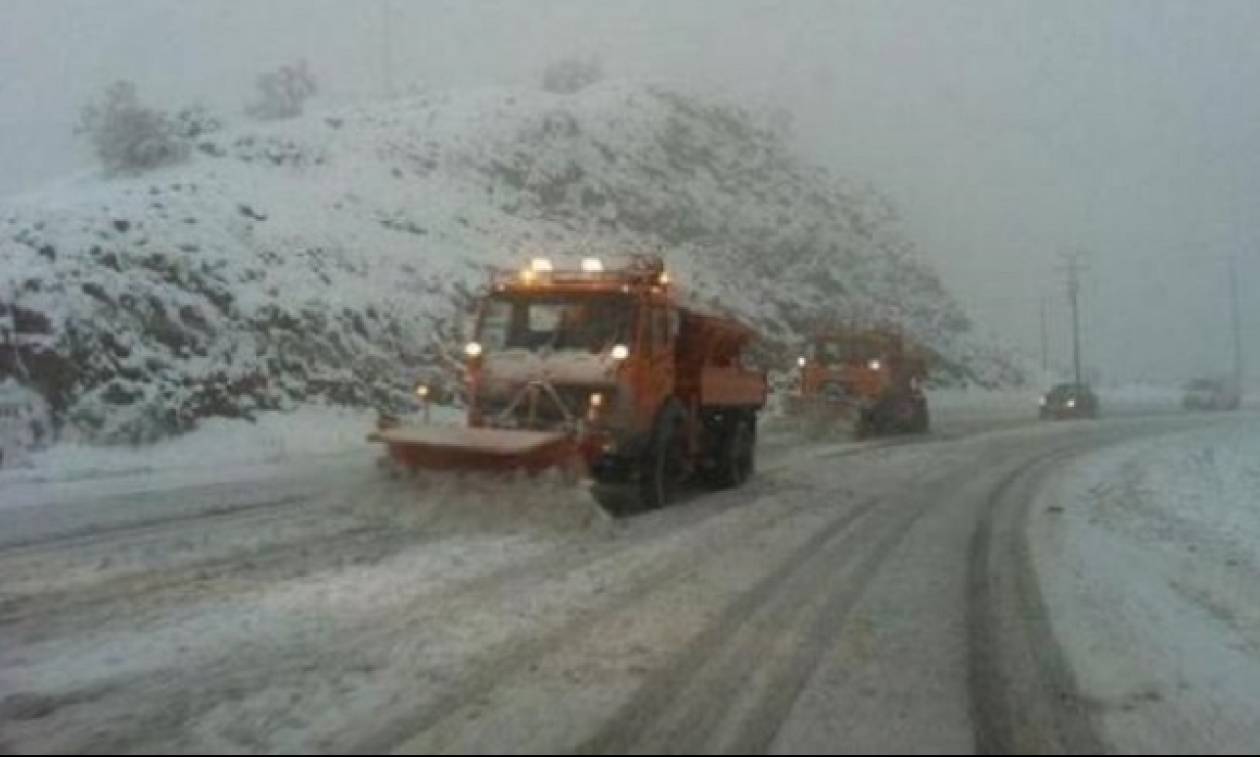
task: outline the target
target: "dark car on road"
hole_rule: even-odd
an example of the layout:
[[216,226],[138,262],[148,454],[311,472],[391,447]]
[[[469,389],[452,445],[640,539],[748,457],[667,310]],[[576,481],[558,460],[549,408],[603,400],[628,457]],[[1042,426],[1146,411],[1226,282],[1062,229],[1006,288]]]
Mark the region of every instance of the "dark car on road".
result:
[[1063,383],[1055,386],[1040,399],[1040,419],[1097,418],[1099,410],[1099,404],[1097,396],[1088,385],[1069,383]]
[[1232,382],[1220,379],[1210,378],[1201,378],[1190,382],[1186,385],[1182,403],[1184,408],[1188,410],[1235,410],[1240,406],[1241,398],[1239,392]]

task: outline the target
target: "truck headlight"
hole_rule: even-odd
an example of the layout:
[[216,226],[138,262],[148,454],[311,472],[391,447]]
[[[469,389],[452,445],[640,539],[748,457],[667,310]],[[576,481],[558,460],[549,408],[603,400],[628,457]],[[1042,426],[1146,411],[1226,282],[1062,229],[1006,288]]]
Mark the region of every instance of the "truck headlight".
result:
[[423,400],[429,396],[430,390],[428,386],[425,383],[421,383],[416,386],[415,393],[417,396]]
[[627,346],[620,344],[613,346],[610,354],[612,359],[620,361],[621,360],[625,360],[629,355],[629,350]]
[[806,358],[804,356],[800,356],[797,360],[797,365],[802,368],[806,366],[807,362]]
[[881,370],[882,364],[879,359],[871,359],[868,363],[869,369],[873,371],[877,371]]
[[465,346],[465,353],[468,357],[473,358],[479,357],[482,354],[483,348],[478,342],[472,341]]
[[1073,408],[1077,405],[1075,397],[1067,400],[1065,404],[1069,408]]
[[586,414],[587,421],[591,423],[596,423],[600,418],[605,405],[608,400],[607,396],[601,392],[594,392],[589,396]]

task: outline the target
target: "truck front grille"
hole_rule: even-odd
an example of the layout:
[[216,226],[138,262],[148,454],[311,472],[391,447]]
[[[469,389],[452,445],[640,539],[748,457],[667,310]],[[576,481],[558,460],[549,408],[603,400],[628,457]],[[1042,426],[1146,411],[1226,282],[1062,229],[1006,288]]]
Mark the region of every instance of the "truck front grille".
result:
[[[566,421],[566,416],[550,393],[544,390],[538,390],[532,410],[529,395],[520,398],[510,413],[505,414],[522,389],[518,388],[506,395],[490,398],[483,397],[479,402],[484,422],[489,425],[506,428],[549,430],[562,427]],[[568,414],[568,419],[576,421],[585,417],[588,408],[590,395],[595,392],[604,392],[607,401],[611,400],[608,389],[603,387],[566,385],[554,387]]]

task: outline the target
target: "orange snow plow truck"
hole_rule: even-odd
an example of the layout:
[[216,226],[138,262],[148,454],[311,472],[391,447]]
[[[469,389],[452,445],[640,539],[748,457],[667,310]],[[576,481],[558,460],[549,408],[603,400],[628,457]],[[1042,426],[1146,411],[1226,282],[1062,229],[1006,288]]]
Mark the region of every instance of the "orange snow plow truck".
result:
[[922,352],[909,345],[897,329],[833,329],[819,333],[798,359],[798,392],[788,396],[788,411],[824,424],[844,422],[852,426],[858,436],[889,432],[927,432],[929,427],[929,412],[923,384],[927,374],[927,359]]
[[650,509],[667,504],[681,482],[700,477],[717,487],[735,487],[751,476],[754,466],[758,411],[764,406],[768,389],[765,373],[744,368],[740,358],[756,336],[750,328],[730,318],[705,314],[679,304],[660,257],[635,255],[620,267],[608,267],[599,259],[586,257],[576,269],[559,269],[548,259],[536,258],[522,271],[495,273],[480,303],[473,340],[465,346],[466,426],[446,427],[383,418],[369,440],[385,444],[394,462],[409,469],[541,471],[551,467],[589,476],[596,499],[611,512]]

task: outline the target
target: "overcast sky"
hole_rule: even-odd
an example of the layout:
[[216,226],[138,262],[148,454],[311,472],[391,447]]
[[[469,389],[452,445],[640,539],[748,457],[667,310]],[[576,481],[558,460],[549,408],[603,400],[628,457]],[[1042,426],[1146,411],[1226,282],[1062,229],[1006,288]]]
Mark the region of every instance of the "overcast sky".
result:
[[0,0],[0,193],[16,192],[91,167],[86,152],[69,133],[79,106],[115,78],[133,79],[145,100],[174,107],[193,100],[238,113],[258,70],[305,57],[322,82],[325,102],[379,97],[383,91],[383,29],[391,29],[394,83],[447,87],[535,83],[544,64],[561,53],[599,54],[610,76],[683,82],[759,103],[776,102],[793,110],[802,151],[812,159],[880,186],[902,209],[908,233],[983,326],[1037,355],[1040,301],[1049,298],[1053,359],[1068,361],[1063,284],[1053,268],[1058,253],[1083,249],[1091,266],[1084,291],[1088,358],[1108,378],[1176,379],[1228,363],[1227,255],[1237,255],[1253,376],[1260,369],[1260,216],[1260,2],[1102,2],[705,1],[533,0],[514,2],[371,0]]

